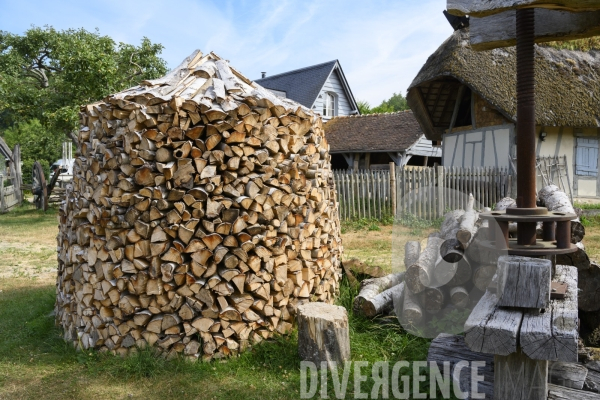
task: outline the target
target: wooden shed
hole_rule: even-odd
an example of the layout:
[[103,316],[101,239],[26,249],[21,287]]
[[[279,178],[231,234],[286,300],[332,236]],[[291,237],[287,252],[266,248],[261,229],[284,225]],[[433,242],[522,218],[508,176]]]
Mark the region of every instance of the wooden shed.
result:
[[431,166],[441,162],[441,148],[432,146],[432,141],[426,138],[412,112],[408,111],[389,113],[336,117],[330,120],[325,126],[326,137],[329,143],[333,169],[389,169],[389,163],[393,162],[398,166],[410,165]]

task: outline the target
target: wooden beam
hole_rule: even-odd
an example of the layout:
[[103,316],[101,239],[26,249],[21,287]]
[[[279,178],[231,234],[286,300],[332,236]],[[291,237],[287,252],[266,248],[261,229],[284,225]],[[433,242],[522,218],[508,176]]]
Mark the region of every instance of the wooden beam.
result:
[[352,169],[353,167],[354,161],[354,155],[350,153],[341,153],[348,165],[348,169]]
[[449,14],[460,16],[482,17],[495,14],[506,11],[532,7],[582,12],[583,11],[591,11],[600,10],[600,3],[596,0],[491,0],[447,0],[447,10]]
[[403,156],[402,152],[396,152],[398,153],[391,152],[389,152],[387,153],[397,166],[401,167],[402,166],[403,166],[402,162],[404,157]]
[[520,335],[520,344],[525,354],[530,358],[576,362],[578,358],[577,348],[578,334],[578,308],[577,304],[578,282],[578,275],[577,268],[572,266],[557,265],[553,281],[567,283],[567,294],[565,299],[559,300],[551,300],[549,307],[542,313],[527,311],[524,315]]
[[465,85],[461,85],[458,90],[458,92],[450,124],[448,131],[450,134],[452,130],[456,121],[458,113],[460,106],[460,102],[462,101],[462,97],[464,93],[464,91],[466,87]]
[[[541,9],[535,9],[535,43],[554,41],[560,41],[576,39],[600,35],[600,11],[576,13],[564,11]],[[509,11],[482,18],[471,17],[470,22],[470,35],[471,45],[474,50],[487,50],[495,48],[512,46],[516,45],[516,11]]]
[[[432,119],[436,117],[435,116],[436,110],[439,104],[439,102],[442,96],[443,91],[446,87],[446,84],[444,83],[440,83],[440,86],[437,97],[436,97],[433,108],[431,113]],[[439,125],[439,120],[438,118],[437,124]]]
[[[411,89],[414,90],[416,99],[419,107],[423,109],[426,114],[428,118],[424,122],[428,129],[429,127],[429,131],[434,132],[435,130],[433,123],[432,117],[427,107],[422,91],[420,87],[416,87],[416,88]],[[441,139],[441,134],[440,137]]]
[[548,360],[534,360],[530,359],[518,349],[515,353],[505,356],[496,355],[494,358],[494,399],[499,399],[506,400],[510,399],[519,400],[546,400],[548,391]]
[[440,117],[437,122],[439,126],[440,124],[441,126],[442,120],[451,102],[451,94],[456,87],[457,86],[461,86],[460,84],[458,85],[451,85],[450,88],[446,102],[444,104]]

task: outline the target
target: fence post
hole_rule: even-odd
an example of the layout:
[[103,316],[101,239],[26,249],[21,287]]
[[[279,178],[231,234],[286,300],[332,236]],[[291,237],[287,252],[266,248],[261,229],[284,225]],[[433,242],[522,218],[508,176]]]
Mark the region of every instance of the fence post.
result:
[[0,174],[0,212],[4,213],[6,206],[5,200],[4,179],[4,175],[2,174]]
[[395,163],[391,162],[389,163],[390,183],[390,195],[391,201],[392,215],[395,219],[396,215],[397,200],[396,185]]
[[445,180],[444,175],[444,166],[439,166],[435,169],[437,169],[437,194],[438,202],[437,200],[438,207],[437,212],[439,218],[444,214],[445,209],[444,208],[444,184]]

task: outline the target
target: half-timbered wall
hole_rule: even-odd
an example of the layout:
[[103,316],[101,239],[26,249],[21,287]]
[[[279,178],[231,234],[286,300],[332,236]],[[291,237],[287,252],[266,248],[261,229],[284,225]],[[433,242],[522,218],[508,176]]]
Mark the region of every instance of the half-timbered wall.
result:
[[514,125],[510,124],[494,126],[450,134],[445,134],[442,146],[442,163],[444,167],[509,167],[510,163],[510,144],[515,141],[511,140],[514,135]]

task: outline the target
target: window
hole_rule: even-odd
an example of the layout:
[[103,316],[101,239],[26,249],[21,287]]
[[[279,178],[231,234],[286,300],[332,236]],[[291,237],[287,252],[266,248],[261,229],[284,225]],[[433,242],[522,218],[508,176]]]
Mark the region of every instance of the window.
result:
[[336,115],[336,102],[335,95],[331,93],[326,93],[324,94],[323,103],[323,111],[322,116],[332,117]]
[[597,176],[598,172],[598,138],[586,138],[580,137],[577,138],[576,159],[576,174],[582,176]]

